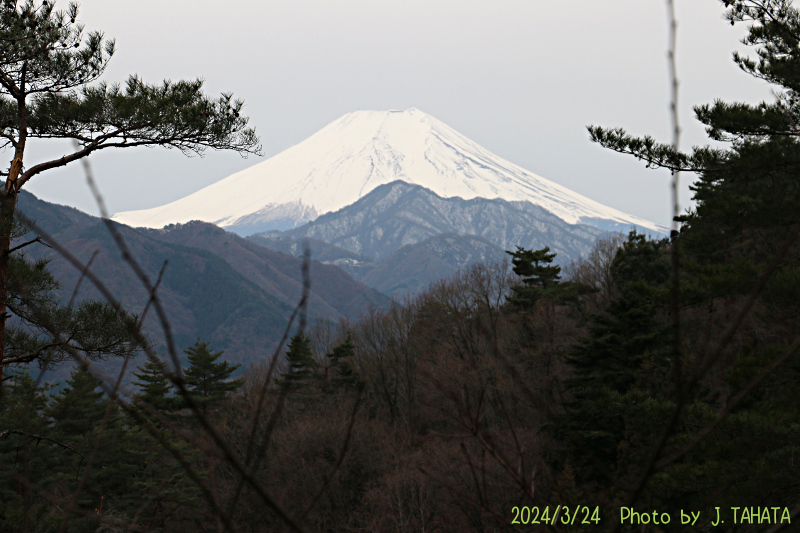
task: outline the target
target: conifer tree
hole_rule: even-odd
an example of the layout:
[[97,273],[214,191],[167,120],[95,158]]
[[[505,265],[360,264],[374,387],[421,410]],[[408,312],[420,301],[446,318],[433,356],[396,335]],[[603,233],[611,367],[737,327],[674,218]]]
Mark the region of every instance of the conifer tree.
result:
[[125,356],[133,351],[133,337],[115,309],[110,304],[93,300],[85,300],[73,305],[64,305],[59,296],[61,285],[48,270],[46,260],[31,261],[22,255],[13,254],[8,261],[9,273],[6,309],[18,319],[17,323],[6,328],[4,357],[0,361],[0,369],[10,366],[24,367],[33,362],[38,363],[39,368],[50,368],[72,359],[68,347],[90,360],[95,361],[114,356]]
[[81,367],[73,370],[70,378],[65,382],[65,386],[60,393],[53,397],[47,414],[55,420],[55,428],[58,434],[70,437],[81,437],[86,435],[94,428],[99,425],[104,417],[108,400],[104,400],[105,395],[102,390],[98,390],[101,384],[87,369]]
[[331,389],[335,390],[340,389],[349,389],[356,388],[361,381],[359,376],[353,369],[350,360],[355,354],[355,347],[352,341],[352,336],[348,333],[344,342],[335,346],[331,352],[326,355],[331,364],[330,369],[333,373],[328,377],[328,381],[331,385]]
[[188,355],[189,366],[185,372],[185,381],[189,392],[193,399],[200,407],[203,412],[208,412],[210,406],[214,406],[221,403],[229,392],[237,391],[244,384],[242,379],[230,379],[232,373],[242,365],[232,365],[227,361],[218,361],[224,351],[212,352],[208,349],[209,342],[203,342],[198,339],[195,344],[183,351]]
[[549,247],[537,250],[527,250],[518,246],[516,251],[505,251],[512,256],[513,272],[522,278],[522,284],[513,286],[513,296],[507,298],[509,302],[523,309],[532,309],[539,300],[561,301],[575,300],[576,296],[587,289],[571,282],[561,282],[561,267],[552,264],[557,254],[551,252]]
[[311,349],[311,342],[308,336],[302,333],[298,333],[292,337],[285,356],[289,366],[288,371],[282,374],[279,384],[292,392],[300,391],[308,388],[316,378],[317,368],[318,366]]
[[176,399],[170,395],[172,388],[166,376],[166,364],[162,361],[148,358],[142,366],[138,368],[139,372],[132,373],[139,380],[132,383],[140,388],[139,392],[134,396],[135,400],[149,405],[158,410],[165,411],[173,410],[176,406]]
[[132,519],[137,517],[137,523],[152,531],[183,531],[195,529],[198,516],[202,516],[206,510],[206,503],[202,498],[199,489],[172,455],[164,449],[164,441],[168,442],[171,448],[179,450],[186,459],[195,463],[203,476],[207,475],[202,468],[202,456],[184,440],[170,431],[164,431],[161,437],[158,441],[139,426],[132,426],[125,436],[126,463],[138,467],[127,479],[126,489],[117,505],[119,509]]
[[[247,128],[247,118],[240,114],[244,103],[227,93],[214,100],[202,93],[202,80],[172,82],[150,85],[133,75],[123,84],[96,83],[105,70],[115,50],[115,41],[105,39],[101,31],[84,35],[83,26],[78,20],[78,5],[71,2],[64,11],[55,10],[54,2],[43,0],[1,0],[0,5],[0,135],[3,139],[2,149],[10,150],[9,169],[0,173],[6,180],[0,191],[0,362],[6,355],[6,328],[13,226],[19,190],[31,179],[44,171],[63,166],[103,149],[142,146],[163,146],[187,153],[202,153],[206,148],[235,150],[243,154],[260,152],[258,139],[253,129]],[[75,140],[79,145],[74,151],[56,159],[29,162],[28,140],[58,138]],[[0,386],[4,366],[0,364]]]
[[[41,454],[57,462],[57,466],[52,469],[52,482],[66,498],[74,498],[76,506],[84,511],[97,512],[101,509],[113,508],[132,517],[141,508],[142,498],[153,496],[134,493],[135,481],[146,467],[139,459],[143,447],[149,448],[148,461],[158,463],[164,452],[149,436],[149,442],[136,438],[141,432],[135,424],[128,427],[124,424],[115,403],[108,399],[102,390],[97,390],[101,383],[88,370],[81,368],[73,371],[63,390],[52,399],[47,412],[55,423],[51,434],[64,442],[70,443],[81,456],[59,447],[51,446]],[[78,514],[68,519],[77,531],[94,530],[97,526],[93,519]]]
[[711,140],[729,144],[728,148],[696,147],[689,153],[675,151],[671,145],[657,142],[654,138],[631,136],[622,128],[588,127],[591,139],[612,150],[632,155],[647,163],[648,167],[696,173],[699,179],[692,187],[696,206],[679,219],[684,223],[681,232],[684,243],[687,235],[701,237],[694,251],[708,257],[723,258],[752,237],[754,231],[770,230],[778,233],[800,222],[800,198],[796,178],[800,163],[800,137],[797,132],[800,121],[800,89],[797,72],[800,61],[800,20],[797,9],[787,0],[721,0],[728,9],[725,16],[732,24],[747,23],[749,31],[743,42],[757,48],[757,60],[734,52],[734,61],[742,71],[771,85],[776,96],[774,101],[754,104],[718,101],[694,108],[697,119],[704,125]]
[[539,250],[527,250],[518,246],[516,251],[507,251],[506,253],[512,256],[512,261],[514,273],[521,277],[523,284],[513,287],[514,295],[509,301],[521,307],[529,307],[545,295],[547,290],[551,289],[559,283],[561,267],[552,264],[556,254],[550,252],[549,246]]
[[659,289],[669,278],[669,262],[666,254],[667,242],[650,240],[634,231],[618,251],[611,265],[611,274],[618,289],[618,295],[606,303],[601,311],[590,316],[587,336],[573,345],[566,358],[574,374],[563,383],[571,399],[565,403],[566,412],[557,418],[554,429],[571,448],[571,462],[579,469],[578,476],[582,479],[608,483],[613,481],[619,443],[624,439],[625,423],[621,409],[611,407],[625,401],[624,396],[632,389],[645,362],[658,361],[662,377],[669,368],[665,355],[668,344],[664,317],[658,315]]
[[[8,394],[0,405],[0,470],[0,530],[14,530],[22,524],[17,523],[26,501],[38,510],[47,507],[41,503],[33,503],[34,498],[30,494],[42,489],[49,489],[53,478],[53,471],[58,468],[58,463],[54,459],[49,442],[38,443],[27,435],[47,435],[50,431],[48,426],[50,422],[45,415],[49,385],[37,386],[32,377],[26,372],[15,372],[9,376]],[[1,434],[12,429],[20,430],[25,434]]]

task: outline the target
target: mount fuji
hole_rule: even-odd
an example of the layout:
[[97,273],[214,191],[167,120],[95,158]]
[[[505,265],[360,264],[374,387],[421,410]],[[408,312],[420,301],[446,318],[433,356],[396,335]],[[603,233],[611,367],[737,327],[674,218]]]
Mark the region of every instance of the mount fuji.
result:
[[635,227],[648,232],[666,233],[665,227],[601,204],[530,172],[493,154],[430,115],[414,108],[403,111],[356,111],[342,116],[302,142],[262,162],[174,202],[156,208],[116,213],[113,220],[135,227],[160,228],[170,224],[201,220],[245,236],[263,231],[290,229],[352,204],[378,187],[399,180],[423,187],[444,198],[479,198],[529,202],[541,207],[569,224],[586,224],[605,230],[625,230]]

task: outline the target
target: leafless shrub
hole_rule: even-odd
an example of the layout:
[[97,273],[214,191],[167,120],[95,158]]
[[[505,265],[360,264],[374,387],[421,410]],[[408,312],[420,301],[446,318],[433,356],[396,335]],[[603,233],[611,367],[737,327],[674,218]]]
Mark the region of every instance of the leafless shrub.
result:
[[598,240],[588,255],[570,263],[563,269],[563,277],[567,280],[572,281],[598,290],[595,294],[590,294],[585,297],[590,306],[590,310],[598,311],[600,302],[607,301],[615,295],[615,287],[613,277],[611,273],[611,265],[618,250],[627,237],[622,234],[615,234],[603,239]]

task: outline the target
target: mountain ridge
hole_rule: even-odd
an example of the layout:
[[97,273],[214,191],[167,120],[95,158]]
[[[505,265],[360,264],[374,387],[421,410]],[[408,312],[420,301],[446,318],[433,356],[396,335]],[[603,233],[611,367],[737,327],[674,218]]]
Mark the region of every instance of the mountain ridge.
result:
[[325,214],[300,227],[282,232],[274,231],[251,235],[247,239],[265,247],[297,255],[302,253],[304,240],[309,243],[313,258],[339,266],[357,280],[394,297],[422,292],[430,282],[447,277],[475,262],[496,262],[507,258],[505,252],[519,246],[530,249],[549,248],[557,254],[556,262],[564,265],[590,251],[597,240],[609,233],[592,226],[567,223],[544,209],[527,202],[510,202],[505,200],[476,198],[469,200],[458,198],[444,198],[421,186],[397,181],[378,187],[354,203],[335,212]]
[[527,202],[511,202],[500,199],[481,199],[444,198],[426,188],[399,180],[378,187],[353,204],[331,213],[327,213],[300,227],[282,232],[269,232],[253,235],[266,239],[315,239],[374,260],[379,261],[405,245],[418,243],[430,237],[445,233],[479,236],[503,249],[512,249],[518,245],[530,248],[549,247],[561,255],[561,260],[575,259],[591,248],[595,241],[607,233],[592,226],[577,224],[568,224],[545,209]]

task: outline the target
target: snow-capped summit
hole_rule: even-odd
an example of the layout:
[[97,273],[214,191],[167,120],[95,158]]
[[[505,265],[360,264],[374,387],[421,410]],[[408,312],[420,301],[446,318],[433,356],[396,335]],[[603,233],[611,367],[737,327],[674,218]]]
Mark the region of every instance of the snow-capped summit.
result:
[[168,224],[203,220],[241,234],[248,234],[269,229],[287,229],[314,219],[321,214],[337,210],[351,204],[380,185],[400,180],[426,187],[442,197],[502,199],[513,201],[529,201],[546,209],[567,222],[626,227],[634,226],[664,233],[664,227],[603,205],[538,176],[493,154],[428,114],[413,108],[405,111],[355,111],[342,116],[302,142],[265,161],[239,172],[184,198],[157,208],[117,213],[112,219],[133,226],[159,228]]

